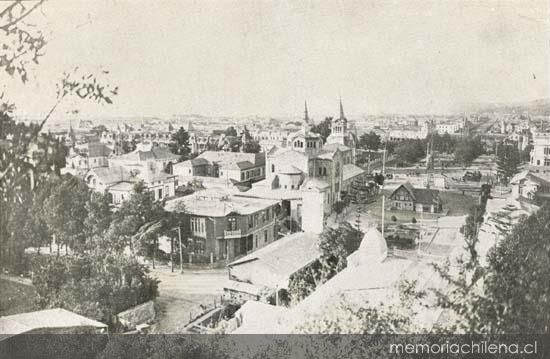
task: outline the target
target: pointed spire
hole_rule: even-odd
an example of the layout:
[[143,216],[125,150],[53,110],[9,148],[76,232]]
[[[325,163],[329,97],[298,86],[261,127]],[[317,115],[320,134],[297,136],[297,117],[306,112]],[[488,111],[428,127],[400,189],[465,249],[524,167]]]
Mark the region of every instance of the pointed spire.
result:
[[309,124],[309,118],[307,104],[307,99],[305,102],[304,120],[304,122],[307,124]]
[[340,96],[340,103],[339,101],[340,109],[340,119],[345,119],[343,107],[342,100]]

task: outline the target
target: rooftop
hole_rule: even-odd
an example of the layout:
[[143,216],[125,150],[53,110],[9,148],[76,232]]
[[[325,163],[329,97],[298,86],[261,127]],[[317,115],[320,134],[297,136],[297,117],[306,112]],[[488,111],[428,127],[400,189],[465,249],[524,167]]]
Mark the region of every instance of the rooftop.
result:
[[320,257],[321,253],[318,247],[318,242],[319,236],[315,234],[302,232],[292,234],[280,239],[265,247],[259,249],[252,253],[229,264],[230,272],[230,276],[234,277],[239,281],[262,286],[274,289],[276,287],[284,288],[288,286],[289,277],[294,273]]
[[254,213],[275,205],[278,201],[273,200],[236,196],[220,189],[213,188],[196,192],[191,195],[174,199],[167,202],[165,207],[167,211],[173,211],[178,212],[178,208],[183,205],[185,211],[191,214],[202,216],[220,217],[224,217],[231,213],[246,215]]
[[67,328],[72,327],[91,327],[101,329],[107,328],[107,325],[102,323],[85,317],[61,308],[50,309],[13,315],[10,316],[0,317],[0,334],[16,335],[39,329]]

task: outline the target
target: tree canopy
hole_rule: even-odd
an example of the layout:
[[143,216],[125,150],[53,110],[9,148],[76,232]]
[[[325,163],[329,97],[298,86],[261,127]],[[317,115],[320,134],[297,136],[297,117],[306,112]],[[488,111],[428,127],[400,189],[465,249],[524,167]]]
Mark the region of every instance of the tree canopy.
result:
[[318,133],[321,137],[324,143],[326,140],[331,133],[331,127],[332,117],[326,117],[323,121],[311,127],[311,132]]
[[376,151],[381,148],[381,140],[380,136],[373,131],[368,132],[370,133],[365,133],[360,136],[359,141],[359,147],[372,151]]

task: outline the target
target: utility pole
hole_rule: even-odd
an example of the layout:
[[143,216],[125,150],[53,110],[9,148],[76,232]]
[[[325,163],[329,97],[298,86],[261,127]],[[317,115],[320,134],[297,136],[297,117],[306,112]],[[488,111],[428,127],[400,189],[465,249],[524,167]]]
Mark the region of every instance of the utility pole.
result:
[[171,245],[170,259],[171,265],[171,271],[173,274],[174,270],[173,252],[174,250],[174,238],[172,237],[170,237]]
[[181,230],[181,226],[178,226],[179,247],[180,264],[180,268],[182,275],[183,273],[183,254],[182,247]]
[[382,172],[383,179],[382,188],[382,223],[381,230],[382,238],[384,238],[384,234],[385,228],[384,229],[385,223],[385,195],[384,191],[385,179],[386,179],[385,174],[385,170],[386,150],[386,146],[387,140],[384,145],[383,155]]

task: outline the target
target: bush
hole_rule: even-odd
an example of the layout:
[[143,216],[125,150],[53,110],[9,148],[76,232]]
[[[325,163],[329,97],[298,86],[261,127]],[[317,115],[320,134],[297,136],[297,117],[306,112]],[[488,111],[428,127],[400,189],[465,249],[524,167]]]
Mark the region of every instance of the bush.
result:
[[411,220],[412,223],[417,223],[417,221],[415,217],[414,216]]
[[392,215],[391,218],[392,221],[395,222],[397,221],[397,219],[395,215]]
[[35,273],[33,280],[38,295],[37,304],[42,308],[48,308],[61,307],[108,324],[113,328],[116,323],[116,314],[137,305],[153,299],[158,296],[158,280],[150,277],[147,268],[133,259],[106,254],[77,257],[53,257]]

